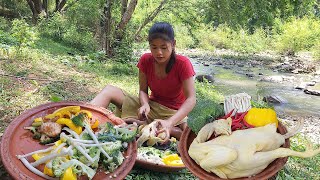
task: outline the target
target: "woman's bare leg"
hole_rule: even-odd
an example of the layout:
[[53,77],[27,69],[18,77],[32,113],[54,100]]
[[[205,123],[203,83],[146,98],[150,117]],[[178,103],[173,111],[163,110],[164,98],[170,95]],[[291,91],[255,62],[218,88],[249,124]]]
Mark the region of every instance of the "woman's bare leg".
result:
[[121,109],[123,102],[125,96],[124,95],[121,89],[117,87],[111,85],[107,85],[91,102],[90,103],[101,107],[108,108],[109,104],[111,103],[115,105],[120,109]]

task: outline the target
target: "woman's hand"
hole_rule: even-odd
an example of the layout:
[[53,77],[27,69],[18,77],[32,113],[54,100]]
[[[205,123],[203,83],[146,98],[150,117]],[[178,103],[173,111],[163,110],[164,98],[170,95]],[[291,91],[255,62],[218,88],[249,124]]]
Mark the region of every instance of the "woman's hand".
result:
[[173,127],[173,126],[172,122],[168,120],[156,119],[154,120],[158,122],[158,128],[159,126],[157,133],[158,134],[162,133],[164,132],[166,136],[165,135],[164,142],[161,144],[165,144],[170,138],[170,131]]
[[149,113],[150,112],[150,108],[149,104],[146,104],[142,106],[138,109],[138,116],[139,120],[146,121]]

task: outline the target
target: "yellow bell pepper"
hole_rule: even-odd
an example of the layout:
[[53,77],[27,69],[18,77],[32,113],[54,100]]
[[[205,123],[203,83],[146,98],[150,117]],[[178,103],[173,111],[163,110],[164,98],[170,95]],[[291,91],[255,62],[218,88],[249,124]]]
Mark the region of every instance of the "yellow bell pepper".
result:
[[53,112],[52,114],[54,114],[68,111],[74,114],[78,113],[80,110],[80,106],[65,106],[67,107],[60,108]]
[[59,118],[63,118],[61,117],[67,118],[71,118],[71,112],[67,110],[61,110],[63,111],[59,111],[55,113],[52,113],[56,116],[59,116]]
[[43,122],[43,121],[42,117],[37,117],[39,118],[35,118],[34,121],[35,122]]
[[55,122],[59,124],[68,126],[71,130],[75,131],[77,134],[81,134],[82,130],[82,127],[81,126],[77,126],[73,123],[71,119],[64,118],[60,118]]
[[178,155],[179,154],[172,154],[168,155],[162,158],[162,160],[164,163],[165,164],[171,166],[184,166],[184,165],[181,159]]
[[73,173],[72,167],[68,167],[70,168],[67,168],[62,177],[61,180],[77,180],[77,177],[75,173]]
[[276,123],[276,127],[278,127],[278,121],[276,113],[273,109],[267,108],[251,108],[245,116],[244,119],[247,123],[256,127],[259,127],[267,125],[267,124]]
[[83,113],[87,115],[88,118],[92,118],[92,113],[90,111],[86,110],[81,110],[75,114],[78,115],[79,113]]
[[49,114],[45,116],[45,119],[53,119],[57,117],[60,118],[62,117],[60,113],[55,113],[57,114]]
[[50,168],[49,168],[45,165],[43,173],[51,177],[54,177],[53,170]]
[[92,130],[93,129],[98,127],[99,125],[99,120],[97,118],[96,121],[92,124],[91,125]]
[[51,151],[48,152],[38,153],[33,154],[32,157],[35,161],[36,161],[51,153]]

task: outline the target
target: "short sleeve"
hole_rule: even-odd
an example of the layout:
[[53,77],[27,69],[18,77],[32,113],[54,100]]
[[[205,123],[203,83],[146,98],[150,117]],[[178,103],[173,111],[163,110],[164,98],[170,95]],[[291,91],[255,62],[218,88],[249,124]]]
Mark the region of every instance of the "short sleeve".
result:
[[180,80],[183,81],[195,75],[195,72],[193,66],[188,58],[184,57],[184,59],[185,60],[181,61],[180,74]]
[[139,61],[137,65],[138,68],[144,73],[146,73],[147,67],[146,69],[147,65],[147,61],[149,56],[148,54],[145,54],[141,56]]

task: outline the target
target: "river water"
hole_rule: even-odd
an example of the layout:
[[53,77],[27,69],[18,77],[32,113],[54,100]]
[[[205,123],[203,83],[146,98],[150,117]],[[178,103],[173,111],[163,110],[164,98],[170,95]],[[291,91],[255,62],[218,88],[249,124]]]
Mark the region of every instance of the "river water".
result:
[[[300,81],[310,81],[312,77],[310,75],[274,72],[272,70],[260,67],[258,68],[233,66],[229,66],[226,69],[223,65],[207,64],[205,67],[199,60],[190,58],[197,75],[204,74],[208,74],[213,75],[214,79],[214,83],[213,83],[218,91],[225,96],[244,92],[250,95],[255,100],[267,96],[274,95],[279,97],[285,102],[281,104],[274,104],[275,109],[278,114],[281,114],[305,116],[311,115],[320,117],[320,96],[306,94],[301,90],[295,89],[299,82]],[[293,81],[287,81],[279,83],[261,81],[259,80],[265,76],[279,76],[292,77]],[[245,72],[250,72],[254,77],[248,77]]]

